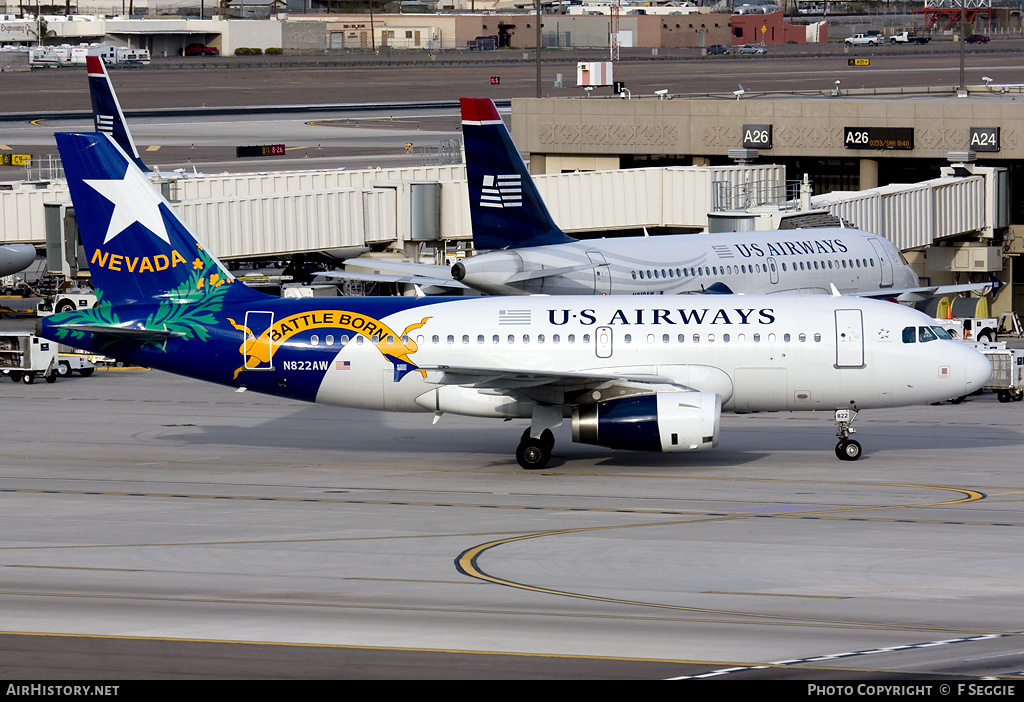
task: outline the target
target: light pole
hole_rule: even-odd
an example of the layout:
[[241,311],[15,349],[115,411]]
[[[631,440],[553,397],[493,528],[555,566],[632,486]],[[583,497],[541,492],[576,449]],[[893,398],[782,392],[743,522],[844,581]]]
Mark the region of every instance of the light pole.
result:
[[535,0],[536,20],[536,98],[542,98],[542,82],[541,59],[542,31],[541,26],[542,15],[541,4],[541,0]]
[[958,92],[958,96],[962,97],[966,97],[965,74],[965,4],[966,0],[959,0],[960,4],[960,29],[959,33],[960,47],[960,57],[959,72],[960,80]]

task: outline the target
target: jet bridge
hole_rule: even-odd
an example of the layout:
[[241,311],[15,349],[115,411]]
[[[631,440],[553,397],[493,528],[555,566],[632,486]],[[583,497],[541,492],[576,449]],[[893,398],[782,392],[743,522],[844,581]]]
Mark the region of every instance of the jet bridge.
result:
[[[787,187],[783,166],[744,164],[737,165],[649,168],[542,175],[534,179],[557,225],[576,236],[642,228],[698,231],[723,230],[722,217],[732,218],[723,231],[811,226],[824,215],[890,238],[903,251],[951,239],[970,239],[985,246],[1007,225],[1007,170],[987,167],[953,167],[942,177],[925,182],[814,196]],[[444,243],[472,240],[464,165],[382,169],[329,170],[201,176],[160,173],[156,183],[199,236],[223,259],[285,257],[298,253],[374,245],[402,250],[425,245],[443,253]],[[47,238],[43,204],[68,200],[66,185],[59,181],[32,183],[0,183],[0,243],[44,243]],[[727,203],[744,205],[742,209],[721,210],[723,186],[734,196]],[[65,236],[51,235],[51,240],[66,240]]]

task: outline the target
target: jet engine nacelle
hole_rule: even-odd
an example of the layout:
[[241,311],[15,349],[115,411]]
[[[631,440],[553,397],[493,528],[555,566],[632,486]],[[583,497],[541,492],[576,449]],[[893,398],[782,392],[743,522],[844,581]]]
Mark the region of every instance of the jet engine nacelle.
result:
[[572,414],[573,441],[612,448],[669,452],[707,450],[718,445],[721,408],[721,398],[715,393],[691,391],[669,391],[612,400],[574,407]]

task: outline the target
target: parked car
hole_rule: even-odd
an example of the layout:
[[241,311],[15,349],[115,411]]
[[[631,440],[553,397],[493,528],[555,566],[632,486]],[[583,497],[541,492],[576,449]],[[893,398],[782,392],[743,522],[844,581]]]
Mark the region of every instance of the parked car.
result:
[[706,52],[709,55],[728,55],[732,52],[729,47],[722,45],[714,45],[707,47]]
[[197,43],[192,43],[185,47],[183,54],[186,56],[219,56],[219,51],[216,47],[212,47]]
[[965,40],[966,43],[988,43],[991,39],[986,35],[978,34],[969,35]]
[[738,54],[767,54],[767,49],[763,46],[755,44],[749,44],[738,47]]

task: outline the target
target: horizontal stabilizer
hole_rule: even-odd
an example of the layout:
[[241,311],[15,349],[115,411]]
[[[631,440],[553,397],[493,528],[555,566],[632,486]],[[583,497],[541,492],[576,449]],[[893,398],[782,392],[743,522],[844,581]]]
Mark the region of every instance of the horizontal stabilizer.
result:
[[557,268],[539,269],[524,271],[514,274],[509,278],[507,282],[511,283],[556,276],[560,276],[574,272],[595,268],[601,264],[593,263],[589,263]]
[[356,258],[345,261],[346,266],[350,271],[353,267],[371,270],[390,271],[394,273],[417,276],[451,278],[451,267],[446,265],[431,264],[402,261]]
[[390,274],[386,273],[367,273],[351,271],[330,271],[316,274],[317,276],[327,279],[363,281],[368,282],[385,282],[460,289],[467,289],[466,285],[450,278],[441,278],[426,276]]
[[177,338],[186,336],[185,332],[178,332],[166,330],[148,329],[89,324],[68,323],[64,324],[54,325],[54,328],[74,331],[85,332],[112,337],[119,340],[143,343],[161,343],[171,338]]

